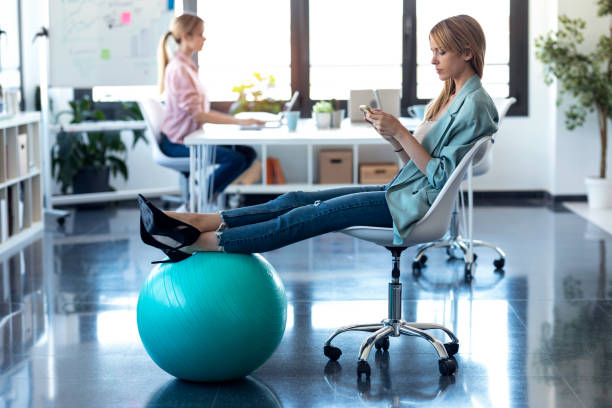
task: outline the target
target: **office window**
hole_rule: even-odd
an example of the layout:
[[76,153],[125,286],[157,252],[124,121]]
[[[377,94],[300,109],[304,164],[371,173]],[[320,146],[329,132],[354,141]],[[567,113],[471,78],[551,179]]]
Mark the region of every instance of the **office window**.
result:
[[310,99],[348,99],[350,89],[388,88],[401,88],[402,78],[402,26],[403,4],[402,0],[387,0],[374,3],[370,0],[309,0]]
[[416,0],[417,38],[416,42],[417,58],[417,99],[431,99],[439,94],[441,87],[441,83],[431,63],[432,54],[429,45],[429,31],[439,21],[450,16],[461,14],[467,14],[475,18],[482,26],[487,42],[483,80],[483,86],[493,98],[509,97],[509,91],[510,71],[509,67],[510,57],[510,0],[464,0],[460,2],[453,0],[438,0],[434,2],[423,0]]
[[6,33],[0,36],[0,83],[4,90],[9,89],[19,90],[21,86],[21,64],[19,48],[20,47],[19,34],[19,21],[18,0],[2,0],[2,10],[0,13],[0,29]]
[[204,20],[206,41],[203,49],[198,56],[200,77],[212,101],[229,101],[236,100],[238,95],[232,92],[232,88],[244,81],[253,79],[253,73],[259,73],[264,76],[273,75],[276,81],[275,88],[268,90],[267,95],[279,99],[289,99],[291,95],[290,2],[286,0],[262,0],[204,1],[197,1],[197,14]]

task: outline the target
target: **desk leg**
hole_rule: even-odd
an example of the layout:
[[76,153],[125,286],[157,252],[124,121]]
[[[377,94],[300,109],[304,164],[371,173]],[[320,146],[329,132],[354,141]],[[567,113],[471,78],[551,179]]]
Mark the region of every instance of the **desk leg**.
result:
[[196,170],[197,164],[196,166],[197,158],[196,159],[197,151],[197,147],[193,145],[189,147],[190,155],[190,162],[189,185],[189,210],[194,212],[195,208],[195,186]]
[[307,182],[309,189],[312,189],[312,186],[314,182],[313,171],[313,145],[308,143],[307,148]]
[[267,166],[267,145],[263,143],[261,151],[262,156],[261,161],[262,159],[262,185],[267,185],[267,178],[268,180],[267,171],[268,171]]
[[211,176],[214,174],[214,164],[216,161],[216,145],[209,145],[209,152],[208,156],[210,159],[207,168],[213,169],[212,170],[209,178],[207,173],[206,175],[207,181],[210,177],[210,181],[205,199],[206,201],[206,212],[210,212],[214,211],[215,204],[212,201],[213,194],[214,188],[214,177]]
[[208,177],[206,177],[206,172],[208,161],[208,145],[200,145],[200,161],[201,165],[198,176],[199,182],[199,186],[197,212],[203,212],[205,209],[206,198],[208,190]]
[[359,171],[358,173],[359,165],[359,145],[355,144],[353,146],[353,184],[358,184],[359,182]]

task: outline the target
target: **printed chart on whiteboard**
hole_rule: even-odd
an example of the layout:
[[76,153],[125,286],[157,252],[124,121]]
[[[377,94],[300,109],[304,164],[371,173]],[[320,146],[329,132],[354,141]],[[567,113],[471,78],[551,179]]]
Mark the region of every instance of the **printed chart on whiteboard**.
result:
[[170,22],[174,14],[173,1],[165,0],[50,0],[50,27],[49,31],[50,51],[50,87],[72,87],[81,88],[97,86],[132,85],[152,85],[156,83],[157,77],[156,54],[160,38],[169,28]]

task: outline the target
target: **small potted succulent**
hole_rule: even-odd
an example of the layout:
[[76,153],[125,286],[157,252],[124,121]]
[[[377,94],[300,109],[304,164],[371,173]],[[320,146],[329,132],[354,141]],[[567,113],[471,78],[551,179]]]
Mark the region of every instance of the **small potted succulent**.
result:
[[329,129],[331,125],[332,121],[332,115],[334,111],[334,107],[332,105],[329,101],[318,101],[313,107],[313,118],[315,119],[315,123],[318,129]]

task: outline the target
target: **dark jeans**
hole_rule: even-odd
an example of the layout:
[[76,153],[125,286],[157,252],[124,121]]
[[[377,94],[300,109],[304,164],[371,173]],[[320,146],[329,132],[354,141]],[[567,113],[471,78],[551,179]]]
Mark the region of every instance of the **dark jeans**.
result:
[[225,252],[236,253],[253,253],[269,251],[315,236],[357,225],[384,227],[392,227],[393,223],[385,198],[386,185],[379,186],[359,186],[330,189],[313,192],[304,192],[300,191],[284,194],[273,200],[263,204],[223,211],[219,212],[226,228],[218,232],[219,245]]
[[[213,193],[217,193],[221,192],[233,181],[249,167],[250,167],[256,157],[256,153],[253,148],[246,146],[238,145],[236,146],[216,146],[215,151],[215,164],[219,165],[212,177],[213,189]],[[171,142],[163,132],[160,147],[163,153],[171,157],[189,157],[189,149],[184,145]]]

